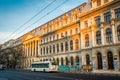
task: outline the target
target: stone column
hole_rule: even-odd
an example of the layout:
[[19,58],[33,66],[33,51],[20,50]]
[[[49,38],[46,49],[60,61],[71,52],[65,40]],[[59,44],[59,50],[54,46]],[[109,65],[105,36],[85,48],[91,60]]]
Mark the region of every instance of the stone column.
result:
[[94,30],[92,26],[91,33],[91,43],[92,43],[91,47],[93,47],[95,42],[93,41],[95,41]]
[[104,33],[104,27],[102,23],[101,26],[101,34],[102,42],[103,46],[105,43],[105,39],[103,38],[105,38]]
[[34,46],[35,52],[34,50],[35,54],[34,52],[34,57],[36,57],[37,47],[37,41],[35,39]]

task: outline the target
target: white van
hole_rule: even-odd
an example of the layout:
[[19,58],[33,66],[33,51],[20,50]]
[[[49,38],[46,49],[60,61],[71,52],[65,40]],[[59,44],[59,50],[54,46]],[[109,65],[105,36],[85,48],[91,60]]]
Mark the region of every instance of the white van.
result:
[[3,64],[0,64],[0,70],[5,70],[5,68]]

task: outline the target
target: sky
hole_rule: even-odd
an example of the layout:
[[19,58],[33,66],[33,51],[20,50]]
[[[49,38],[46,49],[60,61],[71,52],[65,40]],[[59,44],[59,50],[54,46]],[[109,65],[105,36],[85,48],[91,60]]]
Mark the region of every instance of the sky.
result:
[[[0,44],[2,44],[11,39],[15,39],[34,29],[39,26],[53,19],[74,8],[85,2],[87,2],[87,0],[0,0]],[[31,20],[30,19],[37,14],[38,12],[39,14]],[[48,4],[49,6],[46,8],[45,8]],[[57,6],[61,5],[60,7]],[[57,9],[54,8],[58,7]],[[27,23],[24,25],[22,24]],[[64,4],[62,3],[65,2]],[[53,4],[50,4],[51,3]],[[55,11],[52,11],[53,10]],[[29,20],[31,21],[28,21]],[[36,24],[33,24],[34,23]]]

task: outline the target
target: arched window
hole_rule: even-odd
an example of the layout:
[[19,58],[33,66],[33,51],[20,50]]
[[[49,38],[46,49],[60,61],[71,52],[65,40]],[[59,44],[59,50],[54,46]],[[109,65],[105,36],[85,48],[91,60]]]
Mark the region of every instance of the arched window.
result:
[[96,33],[96,42],[97,44],[101,44],[101,33],[102,32],[98,31]]
[[61,52],[63,52],[63,43],[61,43]]
[[75,49],[78,50],[79,48],[79,40],[77,38],[75,41]]
[[71,55],[70,60],[72,66],[73,64],[73,57]]
[[120,41],[120,24],[117,28],[117,29],[118,41]]
[[63,65],[63,58],[61,58],[61,65]]
[[67,57],[65,58],[66,62],[66,65],[69,65],[69,62]]
[[107,28],[106,31],[106,42],[112,42],[112,32],[111,28]]
[[107,54],[108,64],[108,69],[114,69],[114,67],[113,56],[112,52],[108,52]]
[[73,40],[71,40],[70,43],[70,50],[73,50]]
[[97,53],[97,59],[98,69],[102,69],[103,68],[102,65],[102,57],[101,53]]
[[65,45],[65,51],[68,51],[68,42],[66,40]]
[[87,33],[85,36],[85,47],[88,47],[89,45],[89,35]]
[[90,57],[87,53],[86,58],[86,65],[90,65]]

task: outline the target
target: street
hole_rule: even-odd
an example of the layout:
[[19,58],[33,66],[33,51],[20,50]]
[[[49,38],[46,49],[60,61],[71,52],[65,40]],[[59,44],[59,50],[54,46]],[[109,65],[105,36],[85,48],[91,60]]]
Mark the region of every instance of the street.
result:
[[115,75],[109,74],[111,75],[107,74],[96,74],[90,73],[92,74],[84,73],[78,73],[80,74],[76,73],[50,73],[36,72],[27,71],[13,70],[1,70],[0,73],[0,80],[120,80],[120,75]]

